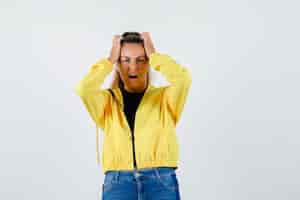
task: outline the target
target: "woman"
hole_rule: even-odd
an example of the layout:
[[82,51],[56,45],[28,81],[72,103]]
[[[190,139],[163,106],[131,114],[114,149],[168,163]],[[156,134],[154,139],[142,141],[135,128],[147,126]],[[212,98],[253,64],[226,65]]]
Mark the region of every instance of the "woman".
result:
[[[175,200],[180,199],[179,186],[176,173],[178,158],[178,144],[176,134],[176,127],[183,109],[191,83],[191,76],[187,68],[179,65],[168,55],[156,52],[149,33],[125,32],[122,36],[116,35],[113,39],[113,44],[108,58],[103,58],[91,66],[88,73],[79,83],[76,88],[76,92],[80,96],[92,119],[103,131],[103,149],[101,162],[105,176],[102,191],[102,199],[107,200],[153,200],[166,199]],[[102,86],[109,76],[114,76],[113,82],[106,89]],[[159,74],[166,79],[157,83]],[[98,145],[97,141],[97,157],[99,161]]]

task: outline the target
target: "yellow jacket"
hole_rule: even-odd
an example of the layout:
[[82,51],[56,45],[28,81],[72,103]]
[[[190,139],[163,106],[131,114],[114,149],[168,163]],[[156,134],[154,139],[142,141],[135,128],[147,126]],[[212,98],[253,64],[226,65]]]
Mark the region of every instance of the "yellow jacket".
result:
[[[178,157],[178,144],[176,132],[176,126],[182,112],[191,83],[191,75],[188,69],[178,64],[169,55],[157,53],[151,53],[149,60],[150,67],[160,72],[171,85],[163,87],[156,87],[149,82],[148,86],[136,112],[134,129],[135,147],[135,154],[138,168],[156,167],[161,166],[177,167]],[[98,138],[98,128],[97,129],[97,157],[98,163],[101,162],[104,173],[109,170],[130,170],[134,169],[133,162],[133,155],[131,133],[127,120],[123,111],[123,103],[122,94],[119,87],[112,88],[113,97],[109,90],[100,88],[108,74],[112,73],[113,65],[108,59],[103,58],[91,66],[88,72],[76,86],[76,92],[81,98],[86,108],[97,127],[99,127],[103,130],[103,145],[102,160],[99,159]]]

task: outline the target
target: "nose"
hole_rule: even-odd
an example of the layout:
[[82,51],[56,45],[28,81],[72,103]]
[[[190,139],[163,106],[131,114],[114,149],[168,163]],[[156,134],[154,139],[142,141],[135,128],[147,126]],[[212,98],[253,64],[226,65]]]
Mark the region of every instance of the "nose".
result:
[[129,73],[136,73],[138,70],[138,65],[134,62],[130,64],[129,69],[128,68]]

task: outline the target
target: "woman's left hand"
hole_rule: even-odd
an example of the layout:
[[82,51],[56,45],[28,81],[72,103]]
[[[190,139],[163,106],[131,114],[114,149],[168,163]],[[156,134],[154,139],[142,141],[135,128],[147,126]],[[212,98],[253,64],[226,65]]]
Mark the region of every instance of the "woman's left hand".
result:
[[150,55],[153,53],[155,53],[155,50],[154,45],[151,39],[150,34],[149,32],[142,32],[141,35],[142,39],[143,37],[144,42],[144,46],[146,53],[147,57],[150,58]]

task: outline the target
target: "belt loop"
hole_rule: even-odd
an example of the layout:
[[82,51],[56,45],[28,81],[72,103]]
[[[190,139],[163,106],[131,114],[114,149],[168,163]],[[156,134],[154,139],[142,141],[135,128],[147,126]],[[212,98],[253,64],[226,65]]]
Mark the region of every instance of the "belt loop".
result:
[[119,182],[119,177],[120,171],[118,171],[120,170],[116,171],[115,177],[115,181],[118,182]]
[[157,178],[160,179],[160,177],[159,168],[154,168],[155,173]]

